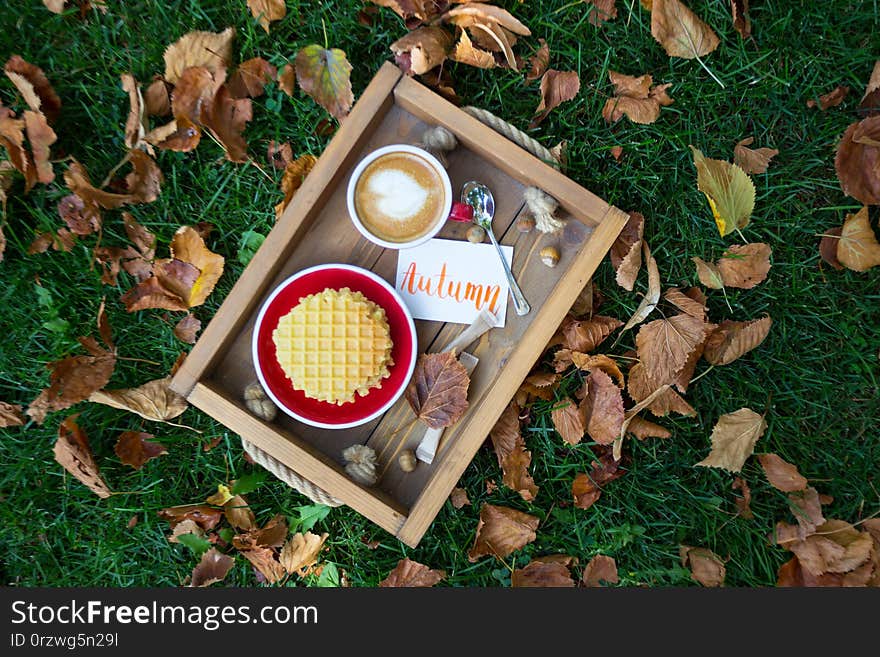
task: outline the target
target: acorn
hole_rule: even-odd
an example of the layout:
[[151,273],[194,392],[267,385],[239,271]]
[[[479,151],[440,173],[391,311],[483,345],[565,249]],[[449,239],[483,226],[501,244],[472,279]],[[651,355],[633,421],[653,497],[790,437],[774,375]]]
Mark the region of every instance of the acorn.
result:
[[273,402],[269,399],[259,382],[253,382],[245,388],[243,395],[246,407],[253,413],[260,418],[270,422],[275,419],[277,412],[277,408]]
[[558,264],[560,257],[558,249],[552,246],[545,246],[540,252],[540,256],[543,263],[547,266],[553,268]]
[[482,243],[485,239],[486,235],[486,231],[482,227],[478,225],[472,225],[467,231],[466,236],[467,240],[472,243]]
[[531,214],[527,214],[517,220],[516,225],[517,230],[521,233],[528,233],[532,231],[535,227],[536,223],[534,218]]
[[399,456],[398,461],[401,470],[408,473],[414,471],[417,465],[417,461],[414,453],[410,450],[403,450]]

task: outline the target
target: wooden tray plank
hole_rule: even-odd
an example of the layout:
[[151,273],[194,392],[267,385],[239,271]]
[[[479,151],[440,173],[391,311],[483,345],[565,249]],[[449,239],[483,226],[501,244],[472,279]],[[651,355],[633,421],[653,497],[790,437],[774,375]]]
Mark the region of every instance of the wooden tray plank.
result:
[[536,186],[553,196],[568,213],[588,225],[597,225],[609,208],[609,204],[547,164],[480,122],[410,78],[403,77],[394,90],[395,102],[412,114],[424,120],[442,125],[454,133],[462,144],[483,154],[487,160],[513,177],[527,184]]
[[[557,328],[556,322],[532,322],[519,340],[509,344],[512,348],[504,358],[503,370],[479,401],[473,413],[463,420],[438,455],[439,461],[433,475],[425,484],[415,503],[410,507],[408,517],[397,536],[408,545],[416,545],[444,503],[449,491],[453,488],[518,387]],[[595,271],[628,219],[629,215],[610,205],[608,211],[578,254],[575,263],[564,271],[553,294],[547,297],[542,310],[551,316],[562,317]],[[483,359],[485,347],[482,343],[474,354]],[[544,267],[541,263],[530,263],[525,267]],[[494,335],[487,341],[491,346]]]
[[215,364],[217,358],[239,333],[241,327],[251,316],[261,299],[268,283],[283,264],[328,197],[333,194],[342,176],[348,172],[350,163],[359,155],[359,145],[372,136],[372,127],[386,118],[386,113],[393,103],[392,91],[401,76],[400,70],[392,64],[385,64],[378,72],[355,105],[356,109],[341,126],[322,154],[318,162],[273,229],[272,238],[265,241],[239,279],[172,380],[170,388],[186,397],[197,381]]
[[303,445],[293,436],[285,436],[286,440],[278,440],[278,429],[257,418],[214,386],[199,382],[192,390],[188,401],[213,417],[222,417],[225,424],[233,431],[243,436],[258,447],[279,461],[297,464],[297,473],[331,494],[360,513],[365,515],[391,533],[396,533],[405,519],[406,510],[392,499],[373,489],[365,489],[352,480],[337,464],[318,451]]

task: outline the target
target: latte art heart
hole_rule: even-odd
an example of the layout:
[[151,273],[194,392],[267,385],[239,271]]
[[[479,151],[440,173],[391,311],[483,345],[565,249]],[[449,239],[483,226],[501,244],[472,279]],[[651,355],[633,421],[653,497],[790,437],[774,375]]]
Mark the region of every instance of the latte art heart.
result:
[[443,211],[446,200],[443,178],[430,162],[416,154],[400,151],[381,155],[368,165],[360,175],[355,185],[354,204],[358,219],[370,233],[383,240],[401,243],[411,241],[425,235],[440,222],[444,220]]

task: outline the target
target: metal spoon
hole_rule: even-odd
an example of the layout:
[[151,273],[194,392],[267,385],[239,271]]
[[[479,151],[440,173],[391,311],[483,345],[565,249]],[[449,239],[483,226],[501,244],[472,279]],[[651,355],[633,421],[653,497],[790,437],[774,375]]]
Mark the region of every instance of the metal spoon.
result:
[[461,195],[462,202],[468,203],[474,210],[473,222],[485,230],[497,251],[507,278],[514,304],[516,314],[520,316],[530,313],[530,306],[516,281],[508,263],[492,230],[492,222],[495,210],[494,197],[487,186],[477,181],[469,181],[463,185]]

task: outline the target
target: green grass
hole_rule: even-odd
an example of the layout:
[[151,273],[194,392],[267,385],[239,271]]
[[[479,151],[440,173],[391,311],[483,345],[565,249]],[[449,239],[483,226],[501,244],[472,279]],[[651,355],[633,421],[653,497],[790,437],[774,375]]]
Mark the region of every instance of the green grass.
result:
[[[481,449],[461,480],[473,504],[457,511],[447,502],[418,548],[411,550],[348,508],[333,509],[316,527],[331,534],[326,559],[339,565],[354,586],[376,585],[403,555],[447,572],[450,586],[509,585],[509,567],[522,566],[533,556],[566,552],[585,562],[598,552],[615,556],[624,585],[685,585],[691,583],[677,556],[679,543],[704,546],[727,558],[727,583],[736,586],[770,586],[787,554],[767,541],[776,520],[791,519],[784,496],[769,486],[754,458],[742,471],[753,492],[754,520],[736,518],[729,472],[691,467],[708,452],[708,434],[720,415],[747,406],[767,414],[769,427],[757,451],[774,451],[795,464],[821,491],[835,497],[826,515],[854,521],[880,510],[878,351],[880,344],[880,269],[864,273],[832,270],[819,261],[816,236],[859,206],[841,193],[832,165],[836,140],[848,125],[876,58],[880,11],[876,2],[764,0],[751,9],[754,39],[743,42],[733,30],[726,0],[692,0],[689,4],[718,32],[722,45],[704,61],[725,84],[723,89],[695,62],[668,58],[650,34],[650,17],[634,0],[620,0],[618,19],[597,28],[588,23],[586,5],[559,0],[503,1],[535,34],[516,47],[525,57],[543,36],[551,46],[553,68],[578,71],[583,87],[577,99],[560,107],[532,134],[549,146],[565,139],[569,145],[569,176],[620,207],[645,213],[648,237],[666,286],[697,283],[690,257],[716,258],[730,241],[719,238],[695,179],[688,143],[714,158],[730,159],[734,143],[747,136],[781,151],[766,174],[754,176],[759,196],[746,239],[769,242],[774,252],[769,279],[753,290],[728,292],[732,314],[718,292],[710,295],[711,318],[750,319],[769,312],[775,322],[766,343],[745,357],[702,377],[687,394],[698,417],[661,419],[672,439],[627,443],[627,475],[607,485],[600,501],[586,512],[570,505],[572,477],[590,466],[589,445],[565,446],[552,428],[546,406],[535,406],[525,435],[540,492],[532,504],[503,487],[487,494],[484,480],[502,478],[490,448]],[[4,585],[178,585],[197,561],[186,547],[167,543],[157,509],[203,499],[220,483],[249,472],[237,436],[193,408],[179,419],[203,434],[157,424],[102,406],[85,404],[50,416],[45,425],[0,431],[0,541]],[[236,27],[238,61],[261,55],[280,67],[303,45],[325,41],[348,52],[356,95],[361,92],[405,28],[391,11],[381,10],[372,29],[356,22],[360,1],[288,2],[289,14],[266,35],[239,0],[110,3],[108,14],[54,16],[37,0],[0,12],[0,53],[17,53],[44,69],[64,102],[53,155],[74,155],[99,181],[124,153],[123,129],[129,105],[118,76],[130,70],[142,83],[161,71],[164,47],[189,30]],[[94,316],[104,296],[121,355],[159,363],[119,362],[110,387],[135,385],[165,375],[183,347],[160,310],[127,314],[117,299],[132,283],[123,274],[117,290],[102,285],[89,260],[94,238],[82,239],[71,253],[24,254],[35,233],[61,226],[54,206],[65,193],[59,164],[57,181],[24,195],[18,181],[9,200],[6,257],[0,268],[0,400],[28,404],[49,381],[45,363],[79,351],[75,337],[94,333]],[[235,256],[244,231],[269,232],[281,192],[254,167],[230,164],[209,139],[194,152],[157,154],[166,182],[158,202],[126,209],[159,236],[161,257],[177,225],[209,220],[218,226],[208,244],[226,257],[226,274],[197,316],[207,323],[243,269]],[[274,87],[256,105],[246,134],[254,159],[263,161],[268,140],[290,141],[296,154],[320,152],[327,140],[314,132],[325,112],[300,92],[288,99]],[[538,103],[537,85],[508,70],[483,71],[450,65],[463,102],[484,107],[523,127]],[[489,557],[472,564],[467,559],[482,502],[509,505],[541,517],[537,540],[502,563]],[[653,75],[655,83],[671,82],[674,102],[654,125],[604,124],[600,111],[610,92],[607,70]],[[60,420],[79,411],[105,478],[120,494],[102,502],[55,464],[51,451]],[[153,431],[171,452],[136,472],[120,464],[111,447],[122,430]],[[261,522],[280,512],[292,516],[310,501],[273,480],[248,496]],[[595,278],[608,300],[601,312],[627,318],[640,298],[617,288],[607,259]],[[822,113],[804,103],[844,83],[854,90],[842,106]],[[125,244],[119,212],[106,212],[103,244]],[[226,584],[255,585],[249,566],[240,558]],[[3,77],[0,100],[19,111],[23,102]],[[607,151],[619,143],[626,153],[616,164]],[[618,354],[634,344],[632,332],[617,347]],[[220,444],[208,453],[201,446],[219,435]]]

